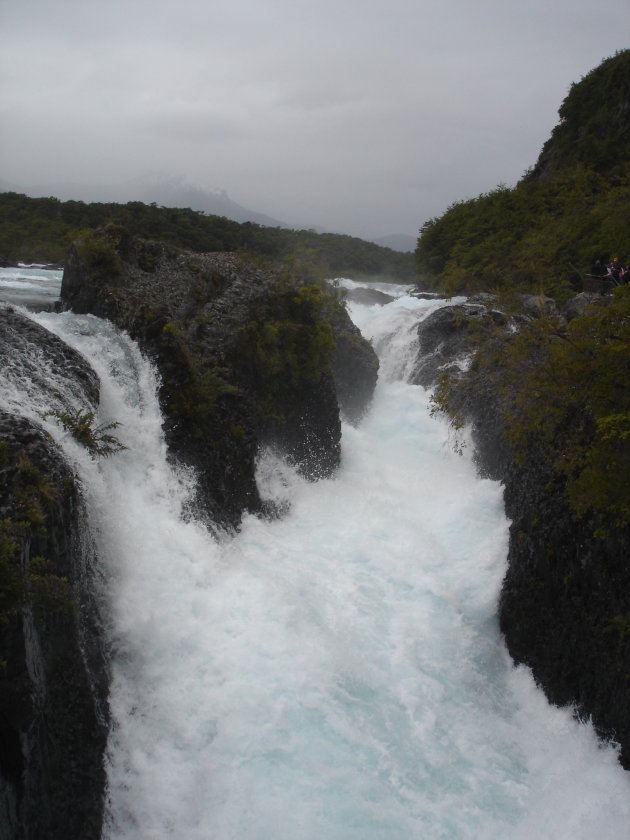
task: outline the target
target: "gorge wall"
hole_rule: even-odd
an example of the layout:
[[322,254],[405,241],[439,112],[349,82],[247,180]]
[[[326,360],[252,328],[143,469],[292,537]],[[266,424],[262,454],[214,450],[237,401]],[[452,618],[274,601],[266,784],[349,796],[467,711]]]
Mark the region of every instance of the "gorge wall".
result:
[[[503,482],[506,513],[511,522],[508,567],[500,599],[500,626],[514,662],[527,664],[552,703],[574,705],[578,716],[592,720],[599,734],[620,744],[620,761],[630,770],[630,541],[627,527],[602,527],[604,521],[590,510],[578,516],[568,502],[566,477],[559,473],[532,435],[526,459],[519,456],[505,431],[516,397],[504,365],[515,335],[542,315],[553,314],[562,325],[583,312],[587,306],[605,307],[608,301],[582,294],[558,310],[553,301],[522,296],[516,310],[506,311],[489,295],[480,295],[462,304],[441,308],[418,325],[419,349],[414,381],[435,390],[437,408],[453,418],[458,445],[470,434],[480,471]],[[524,364],[537,365],[535,345]]]
[[[100,838],[105,778],[103,759],[108,727],[108,678],[95,583],[95,556],[85,529],[85,513],[75,476],[59,449],[38,423],[4,409],[0,411],[0,836],[8,838]],[[8,377],[43,394],[42,404],[61,405],[50,378],[67,378],[73,393],[81,397],[87,409],[98,402],[98,381],[86,362],[52,334],[10,309],[0,309],[0,355]]]

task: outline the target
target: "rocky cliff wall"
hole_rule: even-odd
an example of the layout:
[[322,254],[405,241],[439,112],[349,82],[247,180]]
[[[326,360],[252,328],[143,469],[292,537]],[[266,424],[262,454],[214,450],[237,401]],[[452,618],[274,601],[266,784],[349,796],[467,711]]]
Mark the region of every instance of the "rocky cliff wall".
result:
[[[517,456],[506,436],[506,418],[512,409],[513,392],[504,363],[514,336],[544,310],[569,319],[581,314],[589,303],[607,304],[580,294],[559,312],[553,302],[524,297],[510,313],[497,307],[489,295],[436,311],[418,326],[419,352],[415,374],[415,382],[436,391],[438,407],[454,420],[460,437],[470,434],[480,471],[504,483],[506,514],[511,521],[508,567],[499,604],[500,624],[510,653],[516,662],[527,664],[552,703],[575,705],[577,715],[591,719],[603,738],[612,738],[621,745],[621,763],[630,770],[630,542],[627,528],[613,528],[602,535],[592,514],[577,516],[567,502],[566,482],[533,443],[525,459]],[[535,346],[526,364],[537,364]]]
[[[96,559],[85,530],[85,514],[74,474],[57,447],[38,424],[3,409],[0,413],[0,837],[48,840],[75,837],[100,839],[103,814],[105,775],[103,759],[107,736],[108,716],[107,706],[108,674],[94,581]],[[0,360],[5,370],[24,376],[24,388],[47,388],[47,373],[61,373],[72,384],[68,387],[90,407],[98,398],[98,380],[84,360],[47,331],[9,309],[0,310]],[[59,397],[50,393],[52,408]],[[21,370],[19,360],[26,359]]]

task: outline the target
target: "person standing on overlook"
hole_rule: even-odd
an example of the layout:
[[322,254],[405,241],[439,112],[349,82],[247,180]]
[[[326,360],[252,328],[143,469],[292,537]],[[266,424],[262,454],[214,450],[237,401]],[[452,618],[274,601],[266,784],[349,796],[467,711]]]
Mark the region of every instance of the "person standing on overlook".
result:
[[608,272],[612,280],[614,285],[619,285],[621,278],[623,275],[623,268],[620,263],[618,256],[614,256],[612,263],[608,267]]

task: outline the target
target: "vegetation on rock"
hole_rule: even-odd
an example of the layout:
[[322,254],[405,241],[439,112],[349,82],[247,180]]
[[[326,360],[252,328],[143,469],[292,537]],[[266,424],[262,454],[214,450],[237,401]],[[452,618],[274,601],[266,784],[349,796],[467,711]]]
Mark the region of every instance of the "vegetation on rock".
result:
[[0,470],[3,480],[12,486],[11,501],[0,517],[0,625],[4,623],[28,601],[53,609],[67,609],[72,603],[71,589],[66,578],[52,573],[48,561],[42,556],[30,556],[25,550],[34,534],[45,534],[49,506],[56,501],[56,493],[51,483],[30,460],[25,453],[10,446],[6,440],[0,440]]
[[117,250],[112,243],[111,236],[106,239],[101,232],[86,230],[75,240],[75,245],[80,256],[90,267],[91,272],[95,279],[106,280],[121,273],[121,265]]
[[[255,460],[259,445],[274,446],[311,477],[327,476],[338,466],[341,428],[333,368],[338,369],[340,356],[346,363],[348,376],[359,380],[353,404],[358,414],[369,400],[375,383],[362,372],[373,367],[373,349],[359,336],[349,341],[350,323],[340,292],[322,279],[326,274],[318,255],[301,246],[286,254],[275,271],[260,255],[253,260],[239,254],[193,252],[131,236],[125,228],[110,224],[94,233],[120,262],[121,271],[102,279],[90,253],[76,243],[69,246],[60,298],[77,312],[90,312],[109,319],[128,332],[156,360],[160,373],[159,399],[164,413],[164,427],[170,451],[198,472],[197,512],[229,525],[237,524],[244,509],[255,511],[262,509],[255,480]],[[335,335],[343,333],[343,349],[336,348]]]
[[52,417],[60,423],[64,430],[70,433],[74,439],[88,450],[91,455],[100,457],[109,456],[126,448],[111,432],[119,427],[120,423],[116,421],[105,424],[95,425],[95,413],[89,410],[72,412],[64,412],[60,410],[53,410],[44,415]]
[[561,318],[545,314],[518,332],[508,344],[505,358],[508,395],[505,418],[506,436],[516,456],[525,459],[533,440],[558,473],[565,477],[568,500],[575,516],[594,515],[612,529],[630,525],[630,389],[628,381],[630,366],[630,286],[616,288],[611,304],[605,307],[594,306],[567,324]]
[[627,481],[630,470],[630,388],[627,380],[630,367],[630,286],[618,287],[608,305],[593,304],[580,316],[568,321],[541,305],[539,317],[523,322],[514,331],[512,322],[476,334],[474,359],[466,375],[443,373],[433,395],[433,411],[448,414],[460,445],[472,393],[492,378],[496,389],[492,396],[493,409],[511,457],[523,468],[535,452],[563,481],[569,506],[575,517],[591,516],[603,533],[630,525],[630,486]]
[[260,394],[267,416],[282,420],[283,415],[282,404],[286,402],[292,390],[308,387],[319,382],[323,374],[330,371],[335,344],[332,327],[325,315],[325,305],[330,300],[322,286],[312,284],[293,286],[280,279],[275,285],[275,294],[266,299],[247,326],[248,339]]
[[[518,306],[518,292],[538,289],[541,312],[532,320],[520,318],[517,330],[502,331],[502,339],[480,334],[471,376],[492,366],[501,371],[502,393],[496,397],[503,433],[514,457],[524,462],[533,449],[542,454],[566,481],[566,492],[575,516],[594,515],[603,519],[602,529],[625,527],[630,523],[630,492],[626,478],[630,471],[630,391],[626,374],[630,368],[630,286],[616,287],[613,298],[599,298],[569,322],[544,308],[544,291],[551,289],[562,302],[581,282],[575,266],[589,266],[595,258],[630,246],[630,141],[617,142],[623,131],[630,137],[630,49],[607,60],[572,89],[560,109],[561,122],[543,149],[537,167],[513,190],[501,189],[473,201],[453,206],[441,219],[427,223],[419,240],[417,257],[441,287],[464,293],[482,286],[500,291],[507,312]],[[447,376],[435,394],[436,408],[450,413],[459,427],[458,400]]]

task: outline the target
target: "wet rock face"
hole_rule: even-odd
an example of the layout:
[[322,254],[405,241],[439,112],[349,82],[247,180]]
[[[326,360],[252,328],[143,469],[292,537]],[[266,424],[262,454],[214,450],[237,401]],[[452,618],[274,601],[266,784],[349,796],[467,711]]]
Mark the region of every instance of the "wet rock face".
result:
[[364,415],[372,400],[378,376],[379,364],[378,358],[370,343],[363,338],[359,329],[350,319],[344,310],[339,310],[329,315],[334,332],[336,345],[332,365],[332,370],[338,403],[345,420],[356,425]]
[[85,518],[73,476],[58,450],[41,428],[26,420],[0,411],[0,521],[1,527],[0,608],[0,837],[37,839],[100,838],[102,825],[105,779],[103,759],[107,734],[107,675],[83,529]]
[[517,663],[528,664],[551,701],[560,705],[574,704],[581,715],[591,719],[602,737],[615,739],[621,746],[620,761],[630,771],[630,635],[628,622],[630,571],[630,538],[626,531],[604,539],[593,539],[593,522],[575,519],[568,508],[562,485],[543,463],[532,457],[526,471],[511,465],[505,477],[506,512],[511,521],[508,567],[500,599],[500,625],[511,655]]
[[[257,511],[262,508],[255,481],[255,459],[261,445],[271,445],[293,460],[304,474],[312,478],[329,475],[339,464],[341,431],[338,400],[348,406],[348,412],[357,415],[371,397],[370,378],[362,372],[375,364],[373,350],[359,335],[346,340],[352,329],[347,313],[337,314],[335,332],[343,333],[333,365],[324,352],[331,320],[319,311],[317,301],[300,300],[296,286],[280,283],[273,275],[228,253],[192,254],[158,243],[143,242],[115,231],[105,234],[105,242],[112,242],[109,255],[78,245],[70,247],[65,266],[60,298],[76,312],[89,312],[110,319],[130,333],[157,363],[161,374],[160,400],[165,418],[165,430],[171,454],[196,469],[200,489],[198,508],[215,521],[228,526],[238,525],[243,510]],[[345,386],[346,367],[355,371],[355,390]]]
[[502,438],[498,395],[501,387],[501,371],[490,366],[481,371],[474,354],[481,343],[488,347],[492,343],[498,347],[512,327],[510,320],[501,310],[493,308],[490,296],[479,296],[482,300],[470,299],[466,304],[453,304],[434,311],[418,325],[419,350],[412,381],[426,388],[435,388],[445,373],[459,390],[453,409],[470,425],[471,438],[475,448],[475,459],[482,474],[500,481],[509,460],[509,454]]
[[455,372],[459,369],[466,369],[470,355],[475,349],[480,339],[490,333],[494,327],[505,324],[507,320],[505,315],[498,310],[490,308],[471,299],[468,303],[445,306],[434,311],[418,324],[419,351],[412,379],[415,384],[430,387],[436,384],[444,371]]

